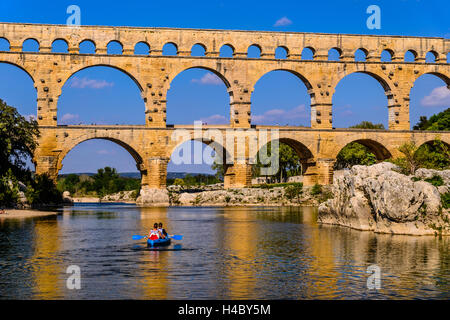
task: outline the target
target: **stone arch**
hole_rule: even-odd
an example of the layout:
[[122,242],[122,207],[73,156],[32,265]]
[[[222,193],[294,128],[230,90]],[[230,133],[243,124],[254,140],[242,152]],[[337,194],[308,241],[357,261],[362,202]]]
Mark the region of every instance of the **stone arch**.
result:
[[[56,38],[52,43],[51,48],[52,52],[61,53],[68,53],[69,47],[68,41],[63,38]],[[65,50],[63,52],[57,51],[54,50],[56,49],[55,45],[58,45],[58,41],[60,43],[64,43],[65,45]]]
[[[23,71],[30,77],[34,84],[36,84],[36,83],[32,74],[23,66],[13,62],[0,59],[0,63],[3,63],[11,65],[20,69]],[[35,87],[36,89],[36,86]]]
[[253,83],[251,92],[253,93],[254,89],[255,86],[258,81],[267,74],[274,71],[285,71],[290,73],[294,75],[301,80],[308,90],[312,89],[313,87],[310,81],[304,76],[300,73],[294,70],[283,68],[276,68],[268,70],[264,70],[254,78],[257,80]]
[[[341,48],[337,47],[333,47],[329,49],[328,54],[328,61],[340,61],[343,53]],[[333,57],[334,54],[337,57]]]
[[[207,47],[204,44],[200,43],[197,43],[193,44],[190,51],[190,55],[193,56],[206,56],[207,51]],[[201,55],[194,54],[194,51],[197,49],[195,48],[199,48],[203,49],[203,51]]]
[[279,46],[275,49],[274,56],[275,54],[275,59],[288,59],[290,55],[290,54],[289,50],[287,46]]
[[[196,138],[192,132],[186,132],[180,135],[181,136],[173,145],[166,149],[166,159],[168,159],[168,165],[174,160],[174,156],[178,149],[185,144],[194,142],[198,142],[202,144],[202,163],[180,163],[186,165],[192,164],[195,165],[208,165],[204,157],[206,149],[203,149],[205,145],[211,149],[215,152],[215,156],[213,160],[217,158],[221,159],[224,170],[224,175],[232,173],[228,171],[234,165],[233,161],[234,155],[230,153],[227,149],[225,145],[225,138],[223,138],[224,141],[218,141],[216,138],[215,133],[219,133],[218,130],[213,130],[211,135],[207,137]],[[192,159],[195,149],[190,149],[190,154],[187,155]],[[194,147],[195,148],[194,144],[190,144],[190,148]],[[224,134],[221,131],[220,134]]]
[[[281,137],[274,139],[269,135],[270,138],[267,141],[267,143],[277,140],[293,149],[297,155],[302,168],[301,167],[301,171],[302,175],[305,174],[309,166],[314,165],[315,156],[310,148],[300,141],[294,138]],[[256,150],[256,154],[251,154],[249,158],[254,158],[256,162],[256,157],[264,146],[257,145],[260,147]]]
[[392,61],[395,56],[395,54],[393,50],[389,49],[383,49],[380,55],[380,61],[383,62],[392,62]]
[[[404,62],[413,62],[417,61],[418,54],[416,50],[412,49],[409,49],[405,51],[403,58],[404,58]],[[408,59],[407,57],[408,53],[412,54],[413,60],[414,61],[407,61]]]
[[258,44],[251,44],[247,49],[247,58],[249,58],[250,49],[252,48],[256,48],[258,51],[259,49],[259,51],[256,58],[261,58],[263,53],[262,48],[263,47]]
[[189,133],[184,136],[175,143],[174,144],[171,148],[168,148],[168,152],[166,156],[169,160],[173,154],[176,150],[178,148],[182,145],[187,142],[195,141],[200,142],[206,145],[211,147],[216,152],[220,151],[224,157],[224,161],[225,160],[227,156],[229,160],[231,156],[231,155],[223,144],[224,144],[225,141],[220,142],[216,141],[216,138],[212,139],[213,138],[207,139],[209,138],[194,138],[193,133]]
[[[178,50],[179,50],[178,46],[175,42],[169,41],[170,42],[166,42],[161,49],[161,54],[163,55],[167,55],[172,56],[170,55],[178,56]],[[171,48],[169,47],[173,46],[175,50],[175,54],[170,54],[164,53],[165,48]]]
[[131,144],[121,140],[117,138],[110,137],[106,135],[97,135],[97,133],[82,135],[72,140],[68,143],[64,143],[64,147],[61,152],[58,156],[57,165],[57,173],[62,169],[62,163],[67,154],[72,150],[78,145],[84,142],[97,139],[100,140],[107,140],[115,143],[125,149],[133,158],[136,162],[136,167],[137,165],[138,170],[141,170],[141,166],[143,163],[143,158],[137,148],[134,148]]
[[[300,113],[306,112],[309,118],[310,113],[308,108],[315,102],[315,96],[312,90],[313,86],[309,80],[299,72],[295,70],[284,68],[275,68],[277,67],[264,70],[260,70],[259,74],[255,74],[252,78],[251,86],[249,87],[250,97],[250,111],[253,116],[255,115],[255,111],[259,111],[255,107],[258,103],[255,104],[255,89],[258,83],[267,75],[273,72],[277,72],[281,71],[289,74],[295,76],[292,78],[298,79],[306,88],[306,93],[309,97],[309,107],[307,100],[304,103],[303,101],[295,106],[292,106],[292,108],[304,108],[307,110],[300,110]],[[292,92],[292,94],[299,94],[303,97],[298,98],[302,100],[305,95],[298,90],[292,91],[291,89],[288,93]],[[297,89],[303,90],[304,88],[299,83]],[[256,123],[255,118],[252,119],[254,125]],[[308,117],[302,120],[305,120],[309,123]],[[286,75],[282,76],[286,78]],[[285,108],[284,111],[288,111]]]
[[[115,55],[119,54],[122,55],[123,53],[123,45],[120,41],[116,40],[111,40],[107,45],[107,54],[110,55]],[[111,48],[111,46],[119,46],[120,48],[120,53],[112,53],[110,52]]]
[[[387,107],[394,105],[395,102],[391,87],[395,87],[386,79],[385,80],[384,74],[366,70],[361,71],[357,69],[357,71],[346,73],[340,73],[332,85],[332,89],[331,97],[331,101],[333,105],[332,108],[336,107],[335,106],[334,98],[336,94],[336,89],[339,84],[344,79],[348,76],[355,74],[365,74],[376,80],[381,86],[386,96],[388,102]],[[332,109],[333,117],[333,122],[336,120],[335,115],[336,117],[335,110]],[[386,109],[386,119],[388,119],[388,111],[386,107]],[[389,120],[388,123],[389,125]]]
[[438,139],[444,143],[449,149],[450,151],[450,138],[448,135],[444,136],[437,134],[433,139],[425,138],[415,142],[418,144],[416,144],[417,148],[419,148],[424,145],[427,144],[431,144],[437,139]]
[[424,71],[426,72],[419,73],[417,74],[412,83],[414,83],[417,79],[426,74],[430,74],[435,76],[444,81],[446,85],[450,87],[450,74],[448,75],[445,74],[440,72],[432,71]]
[[[301,60],[314,60],[314,57],[316,53],[316,49],[311,46],[307,46],[302,49],[301,56]],[[308,53],[311,53],[311,58],[308,58]]]
[[[29,38],[25,39],[22,43],[22,52],[40,52],[40,42],[35,38]],[[29,42],[27,41],[31,41],[36,43],[37,45],[37,51],[24,51],[24,46],[26,42]]]
[[[140,41],[136,43],[134,47],[134,52],[133,50],[134,55],[149,55],[151,49],[149,43],[148,43],[145,41]],[[136,52],[140,50],[139,49],[140,45],[145,51],[145,53],[138,53]]]
[[[355,62],[366,62],[369,55],[369,51],[366,49],[362,47],[361,47],[357,49],[356,49],[354,53],[355,59],[354,57]],[[358,57],[358,52],[360,52],[364,55],[360,57]],[[360,58],[361,58],[361,60],[357,60]]]
[[[437,63],[438,59],[439,59],[439,55],[436,51],[432,50],[431,50],[427,52],[425,58],[426,59],[425,62],[428,63]],[[433,61],[428,61],[431,59]]]
[[131,74],[131,73],[120,66],[113,65],[109,64],[91,64],[93,65],[88,65],[84,66],[79,69],[74,70],[68,75],[69,76],[60,83],[62,83],[61,88],[66,84],[68,80],[72,78],[75,74],[83,70],[93,67],[99,67],[97,66],[105,67],[109,67],[117,70],[120,71],[125,74],[133,80],[138,87],[141,92],[144,92],[143,87],[138,79]]
[[373,139],[368,138],[364,139],[359,139],[355,140],[349,139],[352,141],[346,141],[345,144],[341,145],[342,147],[333,149],[334,153],[332,156],[332,158],[336,159],[338,155],[344,147],[345,147],[351,143],[358,143],[366,147],[372,151],[377,159],[379,161],[388,159],[392,157],[392,152],[387,149],[382,143],[375,140]]
[[222,45],[219,50],[219,56],[222,57],[224,57],[221,54],[223,49],[229,48],[231,51],[231,57],[228,58],[232,58],[234,56],[235,50],[234,46],[230,45],[232,44],[226,43]]
[[9,52],[10,50],[10,43],[8,39],[4,37],[0,37],[0,41],[1,41],[5,42],[3,43],[7,45],[7,50],[0,50],[1,51]]
[[85,39],[81,41],[80,41],[78,45],[78,49],[80,52],[82,44],[86,43],[87,44],[89,43],[93,45],[93,53],[80,53],[83,54],[95,54],[97,49],[97,47],[95,41],[90,39]]
[[366,74],[372,77],[380,83],[387,95],[391,92],[392,85],[385,79],[384,74],[379,74],[372,71],[365,70],[363,71],[358,71],[360,70],[352,72],[343,74],[343,73],[340,74],[336,81],[333,89],[335,89],[338,84],[346,77],[352,74],[357,73],[361,73]]
[[[182,74],[187,71],[194,70],[190,75],[195,74],[195,70],[211,72],[201,75],[201,78],[191,78],[190,81],[202,84],[214,83],[219,85],[214,85],[210,92],[210,93],[214,95],[221,111],[217,111],[221,119],[211,119],[217,122],[223,121],[223,117],[227,118],[226,114],[229,115],[230,109],[230,105],[233,101],[233,90],[230,82],[224,74],[217,70],[205,65],[195,64],[190,66],[174,65],[174,69],[172,69],[169,78],[171,80],[164,83],[164,91],[163,95],[165,96],[166,104],[166,111],[167,121],[173,122],[172,116],[176,114],[174,106],[179,105],[179,104],[173,102],[180,99],[179,91],[174,89],[169,91],[171,88],[175,88],[174,81],[181,78],[181,82],[175,82],[175,84],[180,83],[182,86],[185,85],[183,78],[190,74]],[[208,89],[203,86],[203,88],[195,86],[194,90],[203,90],[203,95],[206,91]],[[222,85],[220,82],[216,83],[215,78],[211,73],[217,77],[223,84],[225,88],[221,87]],[[202,93],[199,94],[200,99],[204,99]],[[201,110],[197,108],[193,112]],[[226,113],[221,113],[226,109]],[[225,99],[227,100],[225,105]],[[212,116],[210,113],[208,116]]]
[[213,73],[222,80],[226,87],[230,89],[231,85],[227,78],[220,72],[210,67],[206,66],[199,65],[195,65],[193,66],[192,66],[181,68],[172,72],[171,80],[167,89],[167,90],[170,89],[170,83],[179,75],[183,72],[188,70],[195,69],[200,69],[212,72]]

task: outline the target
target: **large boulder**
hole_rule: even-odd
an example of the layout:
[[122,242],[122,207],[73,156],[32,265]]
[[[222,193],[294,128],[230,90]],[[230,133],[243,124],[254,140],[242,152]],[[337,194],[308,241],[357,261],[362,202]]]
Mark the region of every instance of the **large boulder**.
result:
[[[450,234],[450,226],[448,222],[450,217],[448,210],[442,208],[441,198],[438,188],[429,183],[397,172],[398,168],[394,164],[385,162],[370,166],[355,166],[334,178],[332,189],[334,197],[323,203],[319,207],[319,214],[318,221],[324,223],[342,225],[362,230],[371,230],[376,232],[423,235],[439,232],[443,234]],[[425,176],[425,170],[418,173]]]
[[169,206],[169,194],[167,189],[156,189],[150,188],[147,186],[143,186],[140,191],[140,194],[136,201],[137,204],[143,206]]

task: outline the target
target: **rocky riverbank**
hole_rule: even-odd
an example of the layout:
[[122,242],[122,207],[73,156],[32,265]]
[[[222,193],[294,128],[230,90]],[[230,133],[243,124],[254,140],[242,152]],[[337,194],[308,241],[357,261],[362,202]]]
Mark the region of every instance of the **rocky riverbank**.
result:
[[295,184],[287,184],[284,186],[243,188],[235,189],[224,189],[222,184],[215,184],[217,185],[202,186],[186,188],[179,186],[170,186],[164,190],[146,188],[142,188],[139,196],[137,200],[137,204],[143,206],[250,206],[307,206],[317,206],[322,199],[330,192],[326,187],[321,190],[321,192],[311,193],[311,187],[305,187],[298,189],[292,189]]
[[418,169],[413,177],[398,173],[398,168],[394,164],[386,162],[369,166],[355,166],[334,178],[332,189],[333,197],[320,205],[318,221],[322,223],[345,226],[361,230],[368,230],[380,233],[404,234],[413,235],[450,235],[450,210],[445,208],[443,201],[450,190],[450,170],[441,171],[424,169]]

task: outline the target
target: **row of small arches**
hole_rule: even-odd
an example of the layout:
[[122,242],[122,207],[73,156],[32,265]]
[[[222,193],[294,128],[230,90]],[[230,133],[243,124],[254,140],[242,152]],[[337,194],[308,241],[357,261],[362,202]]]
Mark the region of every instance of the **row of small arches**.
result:
[[[79,54],[96,54],[96,46],[94,42],[90,40],[84,40],[79,45]],[[38,41],[30,38],[24,41],[22,47],[22,52],[39,52],[40,48]],[[120,42],[113,40],[107,44],[107,54],[115,55],[119,55],[123,54],[123,47]],[[68,53],[68,45],[66,41],[61,39],[56,39],[52,44],[52,52],[57,53]],[[144,42],[138,42],[134,48],[134,55],[150,55],[150,47],[148,43]],[[175,43],[169,42],[164,45],[162,49],[162,55],[175,56],[179,54],[178,49]],[[234,48],[230,44],[225,44],[220,48],[219,57],[232,58],[235,52]],[[247,54],[247,58],[260,58],[262,53],[261,47],[255,44],[248,47]],[[274,52],[275,59],[289,59],[289,52],[287,48],[283,46],[278,46]],[[190,56],[206,56],[206,47],[201,44],[195,44],[191,49]],[[343,52],[338,48],[331,48],[328,52],[328,61],[340,61]],[[315,50],[310,47],[305,47],[301,54],[301,60],[314,60]],[[413,50],[407,50],[403,57],[403,62],[416,62],[419,54]],[[354,60],[363,62],[367,59],[368,53],[365,49],[359,48],[354,53]],[[394,52],[387,49],[381,52],[380,59],[381,62],[391,62],[394,57]],[[432,50],[426,53],[425,60],[426,63],[435,63],[439,55]],[[9,41],[4,38],[0,38],[0,51],[10,51],[10,46]],[[450,53],[447,53],[447,63],[450,63]]]

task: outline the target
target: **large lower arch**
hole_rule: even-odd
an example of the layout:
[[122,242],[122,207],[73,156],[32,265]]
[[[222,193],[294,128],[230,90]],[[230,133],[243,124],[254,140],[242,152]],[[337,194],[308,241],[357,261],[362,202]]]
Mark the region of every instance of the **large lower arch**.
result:
[[416,129],[423,130],[423,123],[421,124],[423,117],[428,117],[441,112],[450,107],[450,75],[446,75],[442,73],[434,72],[424,72],[416,77],[409,93],[410,113],[410,119],[411,129]]
[[36,104],[37,98],[37,93],[33,77],[24,67],[18,64],[7,61],[0,60],[0,99],[1,99],[10,106],[15,107],[20,114],[28,119],[32,118],[37,119],[37,108]]
[[135,160],[137,169],[142,173],[143,167],[142,168],[143,162],[143,158],[137,148],[135,148],[130,144],[119,139],[110,137],[102,136],[98,136],[92,135],[94,136],[81,136],[66,144],[65,144],[58,157],[57,162],[57,173],[61,170],[63,166],[63,161],[70,151],[71,151],[77,146],[87,141],[96,140],[106,140],[114,143],[118,145],[127,151],[132,157]]
[[[389,112],[388,107],[394,105],[394,98],[392,94],[390,85],[381,75],[368,71],[355,71],[342,76],[337,80],[332,97],[333,108],[332,113],[334,127],[347,127],[356,125],[364,121],[370,121],[376,123],[382,123],[387,130],[389,124]],[[370,96],[366,95],[369,91]],[[379,115],[384,114],[384,116]]]
[[142,88],[137,79],[121,68],[114,66],[102,64],[97,64],[84,67],[72,73],[66,80],[61,90],[61,94],[58,99],[57,108],[57,114],[58,124],[145,124],[145,102],[142,95]]
[[[297,171],[297,175],[305,177],[308,181],[303,180],[304,183],[311,184],[311,181],[315,179],[311,176],[315,176],[316,172],[314,170],[316,163],[312,151],[304,144],[298,140],[290,138],[281,137],[276,139],[270,139],[267,144],[271,143],[270,149],[267,145],[260,145],[256,155],[252,156],[256,160],[258,158],[263,167],[271,167],[275,170],[277,165],[280,166],[276,172],[272,170],[265,170],[273,176],[278,176],[283,183],[282,180],[288,178],[281,173],[280,174],[281,166],[281,159],[285,157],[285,155],[281,155],[280,152],[283,144],[292,149],[298,158],[298,166],[295,170]],[[278,163],[272,163],[273,159],[267,159],[264,161],[269,162],[266,166],[260,157],[267,157],[271,156],[273,151],[278,152]],[[274,150],[277,146],[272,144],[274,141],[278,142],[279,151]],[[267,146],[267,150],[262,149]],[[270,176],[266,177],[270,179]]]
[[[168,149],[167,158],[169,161],[167,171],[171,166],[172,172],[188,172],[193,173],[192,169],[197,171],[194,173],[209,174],[214,174],[217,176],[222,176],[226,188],[232,184],[234,180],[233,172],[232,168],[234,164],[232,162],[234,157],[228,151],[224,145],[224,141],[215,136],[197,138],[190,134],[184,134]],[[180,151],[184,154],[180,157]],[[177,164],[179,169],[175,169]]]
[[167,85],[166,100],[167,106],[166,110],[167,114],[167,122],[171,124],[183,124],[192,123],[195,121],[201,121],[206,124],[228,124],[230,113],[229,111],[232,100],[232,94],[230,91],[231,84],[221,72],[205,66],[192,66],[194,67],[183,68],[171,71],[171,82]]
[[375,156],[378,161],[380,161],[388,159],[392,157],[392,153],[381,143],[375,140],[369,139],[358,139],[349,142],[345,144],[342,148],[336,150],[337,152],[332,157],[336,159],[341,150],[351,143],[357,143],[362,145],[368,148]]
[[266,70],[255,77],[256,80],[252,87],[251,94],[251,123],[259,125],[280,125],[303,126],[310,126],[311,116],[310,108],[313,98],[311,91],[312,87],[311,83],[301,74],[293,70],[281,68]]

